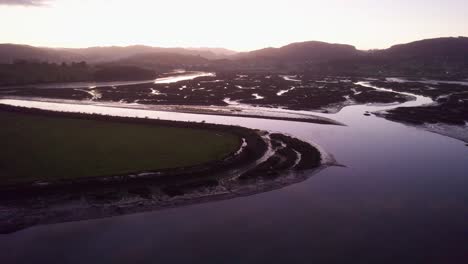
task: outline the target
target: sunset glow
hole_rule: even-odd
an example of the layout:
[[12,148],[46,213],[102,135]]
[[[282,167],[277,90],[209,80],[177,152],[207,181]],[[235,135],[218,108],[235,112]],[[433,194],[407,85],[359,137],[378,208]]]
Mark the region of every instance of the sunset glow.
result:
[[187,1],[180,0],[168,1],[82,0],[28,1],[2,0],[0,4],[0,43],[19,43],[40,46],[65,47],[78,47],[140,44],[165,47],[223,47],[241,51],[250,50],[271,46],[279,46],[298,41],[317,40],[329,42],[351,44],[361,49],[385,48],[398,43],[403,43],[425,38],[468,35],[468,21],[466,1],[458,0],[442,1],[438,0],[422,1],[385,0],[381,1],[362,0],[354,1],[333,0],[329,1],[311,0],[270,1],[262,0],[217,1],[213,0]]

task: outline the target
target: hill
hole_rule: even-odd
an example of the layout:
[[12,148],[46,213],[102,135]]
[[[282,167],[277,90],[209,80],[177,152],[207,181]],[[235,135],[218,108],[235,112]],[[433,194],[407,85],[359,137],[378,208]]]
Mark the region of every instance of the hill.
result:
[[110,62],[131,57],[139,54],[158,53],[166,53],[182,55],[199,56],[208,59],[214,59],[225,58],[229,52],[228,50],[212,48],[164,48],[139,45],[133,45],[135,46],[118,47],[120,46],[100,47],[94,47],[79,49],[61,49],[62,51],[73,52],[87,58],[86,60],[91,63],[95,63]]
[[404,44],[395,45],[386,50],[382,50],[379,55],[382,55],[399,59],[404,58],[438,58],[442,57],[449,58],[466,58],[468,55],[468,37],[459,37],[457,38],[449,37],[447,38],[443,38],[427,39]]
[[0,63],[12,63],[16,60],[22,60],[59,63],[64,62],[70,62],[85,61],[89,63],[102,63],[111,62],[131,57],[139,54],[158,53],[168,53],[181,55],[198,56],[207,59],[223,59],[236,53],[236,52],[220,48],[164,48],[139,45],[121,47],[117,46],[101,47],[77,48],[51,48],[35,47],[27,45],[7,44],[0,44]]
[[0,44],[0,63],[12,63],[18,60],[22,60],[44,62],[52,62],[59,63],[63,62],[80,61],[86,60],[87,59],[79,54],[69,51],[65,51],[49,48],[34,47],[28,45],[6,44]]
[[0,44],[0,63],[11,63],[18,59],[45,62],[72,62],[85,61],[90,64],[132,66],[147,68],[158,72],[178,68],[201,70],[205,69],[216,70],[244,70],[299,71],[308,72],[313,74],[382,76],[387,75],[437,77],[447,77],[468,78],[468,37],[458,37],[456,38],[439,38],[422,40],[393,46],[387,49],[366,51],[359,50],[350,45],[311,41],[294,43],[278,48],[268,48],[240,53],[220,48],[162,48],[139,45],[124,47],[95,47],[80,49],[63,49],[41,48],[23,45],[5,44]]
[[334,44],[316,41],[294,43],[278,48],[268,48],[235,55],[234,58],[242,60],[266,60],[279,61],[293,63],[317,63],[337,59],[352,57],[360,54],[361,52],[357,50],[354,46],[341,44]]
[[313,74],[375,76],[395,75],[402,76],[445,77],[468,78],[468,38],[464,37],[456,38],[443,38],[429,39],[396,45],[384,50],[361,51],[350,45],[334,44],[314,41],[297,43],[293,43],[280,48],[268,48],[235,55],[233,57],[236,62],[229,65],[233,68],[241,68],[292,71],[305,71]]

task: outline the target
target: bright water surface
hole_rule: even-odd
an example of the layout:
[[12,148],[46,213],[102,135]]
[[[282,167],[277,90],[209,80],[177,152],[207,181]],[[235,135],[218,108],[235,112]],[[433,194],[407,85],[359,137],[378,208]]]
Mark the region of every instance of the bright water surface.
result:
[[[388,109],[396,106],[374,106],[370,105],[348,106],[336,114],[318,114],[344,123],[348,126],[335,126],[272,120],[162,112],[91,105],[81,105],[13,100],[0,100],[4,103],[56,110],[103,113],[126,116],[136,116],[176,120],[205,121],[213,123],[242,125],[247,127],[285,133],[318,144],[347,167],[330,167],[301,183],[288,186],[282,189],[246,197],[158,211],[94,220],[34,227],[9,235],[0,235],[0,263],[252,263],[462,263],[468,256],[468,148],[460,141],[414,128],[373,116],[364,116],[363,112]],[[416,101],[408,102],[407,106],[430,103],[430,99],[418,96]]]
[[62,88],[75,89],[92,88],[110,86],[119,87],[117,86],[132,85],[152,83],[159,84],[171,83],[180,81],[189,80],[199,77],[209,76],[213,76],[213,73],[205,72],[187,72],[185,73],[180,73],[179,75],[167,77],[163,77],[151,80],[125,81],[121,81],[89,82],[79,82],[57,83],[49,83],[28,85],[18,86],[11,86],[8,88],[21,88],[25,87],[30,88],[49,89]]

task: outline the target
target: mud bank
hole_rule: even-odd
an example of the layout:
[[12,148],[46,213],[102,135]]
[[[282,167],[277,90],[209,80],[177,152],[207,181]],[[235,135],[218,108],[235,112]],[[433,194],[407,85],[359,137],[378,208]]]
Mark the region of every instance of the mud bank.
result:
[[[132,174],[93,178],[85,178],[74,180],[65,180],[0,186],[0,233],[9,233],[36,225],[91,219],[167,208],[230,198],[276,189],[305,179],[311,175],[301,173],[307,170],[320,169],[322,165],[320,152],[309,144],[280,134],[271,134],[241,127],[190,122],[182,122],[71,113],[65,113],[0,105],[0,110],[55,117],[65,117],[75,119],[91,119],[106,122],[121,122],[151,125],[206,129],[231,133],[238,135],[243,140],[240,149],[223,159],[196,166],[155,171],[144,171]],[[285,160],[279,174],[273,178],[267,179],[250,177],[249,181],[244,181],[238,177],[252,171],[260,171],[255,167],[264,167],[265,162],[271,161],[273,156]],[[310,153],[315,153],[314,159],[310,159]]]

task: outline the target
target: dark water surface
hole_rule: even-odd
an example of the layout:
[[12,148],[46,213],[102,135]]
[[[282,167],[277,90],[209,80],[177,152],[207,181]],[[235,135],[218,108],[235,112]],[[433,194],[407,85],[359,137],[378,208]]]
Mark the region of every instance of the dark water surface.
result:
[[[468,263],[468,149],[463,142],[372,116],[363,116],[364,111],[373,111],[386,108],[375,106],[349,106],[336,114],[322,115],[348,124],[344,127],[295,122],[186,114],[170,114],[173,120],[199,120],[227,124],[237,124],[249,127],[286,133],[317,144],[347,167],[330,167],[302,182],[277,190],[251,196],[172,209],[103,219],[34,227],[9,235],[0,235],[0,263],[314,263]],[[78,107],[92,112],[119,113],[132,116],[139,115],[154,117],[169,114],[132,109],[119,109],[100,106],[83,105]],[[31,103],[9,100],[11,104],[23,105]],[[49,109],[59,106],[49,104]],[[63,110],[73,106],[61,106]]]

